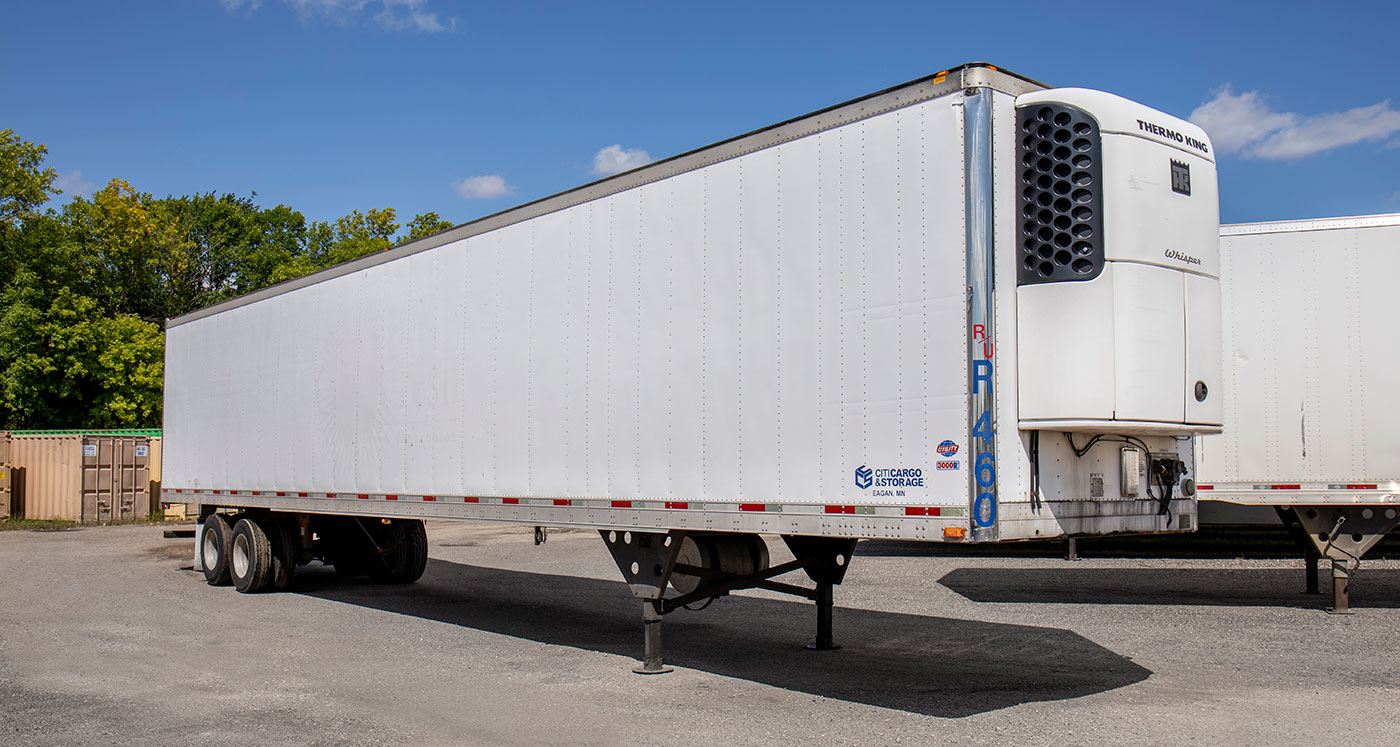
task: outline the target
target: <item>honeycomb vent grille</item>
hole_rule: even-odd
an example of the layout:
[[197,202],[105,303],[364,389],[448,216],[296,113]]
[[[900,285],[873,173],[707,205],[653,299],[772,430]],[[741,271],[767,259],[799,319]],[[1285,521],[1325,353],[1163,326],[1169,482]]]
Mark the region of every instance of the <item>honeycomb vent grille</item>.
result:
[[1095,119],[1080,109],[1062,104],[1035,104],[1018,108],[1019,223],[1018,285],[1052,282],[1090,280],[1099,275],[1104,267],[1101,133]]

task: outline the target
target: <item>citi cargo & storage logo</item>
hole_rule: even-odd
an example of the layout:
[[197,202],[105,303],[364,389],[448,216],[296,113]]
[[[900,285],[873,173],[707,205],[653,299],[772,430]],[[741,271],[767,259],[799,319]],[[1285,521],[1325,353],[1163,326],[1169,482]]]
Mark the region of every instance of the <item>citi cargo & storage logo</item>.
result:
[[927,488],[922,468],[873,468],[863,465],[855,470],[855,485],[861,489],[877,488],[873,495],[904,495],[904,490],[880,490],[880,488]]

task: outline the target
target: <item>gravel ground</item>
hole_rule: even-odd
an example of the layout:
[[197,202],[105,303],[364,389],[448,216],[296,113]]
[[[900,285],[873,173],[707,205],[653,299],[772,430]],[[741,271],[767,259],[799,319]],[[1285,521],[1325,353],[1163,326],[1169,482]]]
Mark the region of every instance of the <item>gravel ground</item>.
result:
[[[300,570],[291,592],[250,596],[209,586],[191,569],[192,540],[163,538],[161,526],[123,526],[59,532],[0,532],[0,744],[756,744],[1027,743],[1390,744],[1400,712],[1395,630],[1400,620],[1400,561],[1368,562],[1353,587],[1353,617],[1325,615],[1321,598],[1302,595],[1301,560],[1084,559],[931,556],[917,543],[863,542],[836,601],[838,652],[807,652],[815,617],[810,603],[766,592],[740,592],[700,612],[668,615],[664,624],[670,675],[643,678],[629,672],[640,652],[640,613],[597,534],[555,530],[546,545],[533,547],[530,528],[432,522],[430,564],[421,582],[402,588],[345,580],[317,564]],[[774,564],[790,558],[780,541],[771,540]]]

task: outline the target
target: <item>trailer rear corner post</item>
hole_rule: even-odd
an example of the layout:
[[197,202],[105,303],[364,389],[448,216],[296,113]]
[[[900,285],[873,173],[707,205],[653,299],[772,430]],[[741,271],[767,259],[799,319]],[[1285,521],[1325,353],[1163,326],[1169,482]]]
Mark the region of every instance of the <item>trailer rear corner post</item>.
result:
[[[738,589],[758,588],[811,599],[817,605],[817,630],[814,642],[806,647],[812,650],[835,650],[840,648],[833,640],[832,612],[834,604],[834,586],[841,583],[852,558],[856,539],[846,538],[783,535],[783,539],[794,556],[794,560],[774,567],[756,567],[755,572],[744,574],[731,573],[719,568],[695,566],[678,562],[688,531],[674,530],[664,533],[600,530],[601,535],[633,594],[642,601],[643,655],[640,665],[632,670],[639,674],[660,674],[673,671],[664,664],[661,643],[661,622],[663,616],[697,602],[712,600]],[[667,598],[664,590],[674,574],[697,577],[700,584],[692,591]],[[814,589],[771,580],[800,569],[816,584]]]

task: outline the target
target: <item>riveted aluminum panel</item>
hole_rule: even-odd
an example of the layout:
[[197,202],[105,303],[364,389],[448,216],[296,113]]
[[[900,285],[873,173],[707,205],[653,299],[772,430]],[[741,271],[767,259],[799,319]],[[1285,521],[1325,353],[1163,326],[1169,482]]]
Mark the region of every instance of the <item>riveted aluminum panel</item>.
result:
[[[168,332],[164,485],[170,487],[641,500],[966,506],[966,467],[937,470],[941,441],[965,444],[964,204],[961,93],[881,113],[435,248],[173,326]],[[900,473],[919,469],[923,486],[897,485]],[[858,485],[854,474],[863,466],[874,472],[872,484]]]
[[1391,505],[1400,500],[1400,435],[1393,426],[1400,417],[1400,399],[1393,395],[1395,371],[1400,369],[1400,337],[1393,332],[1393,280],[1400,271],[1400,214],[1221,226],[1224,376],[1224,434],[1201,438],[1201,482],[1210,487],[1201,498],[1261,504],[1377,503]]

